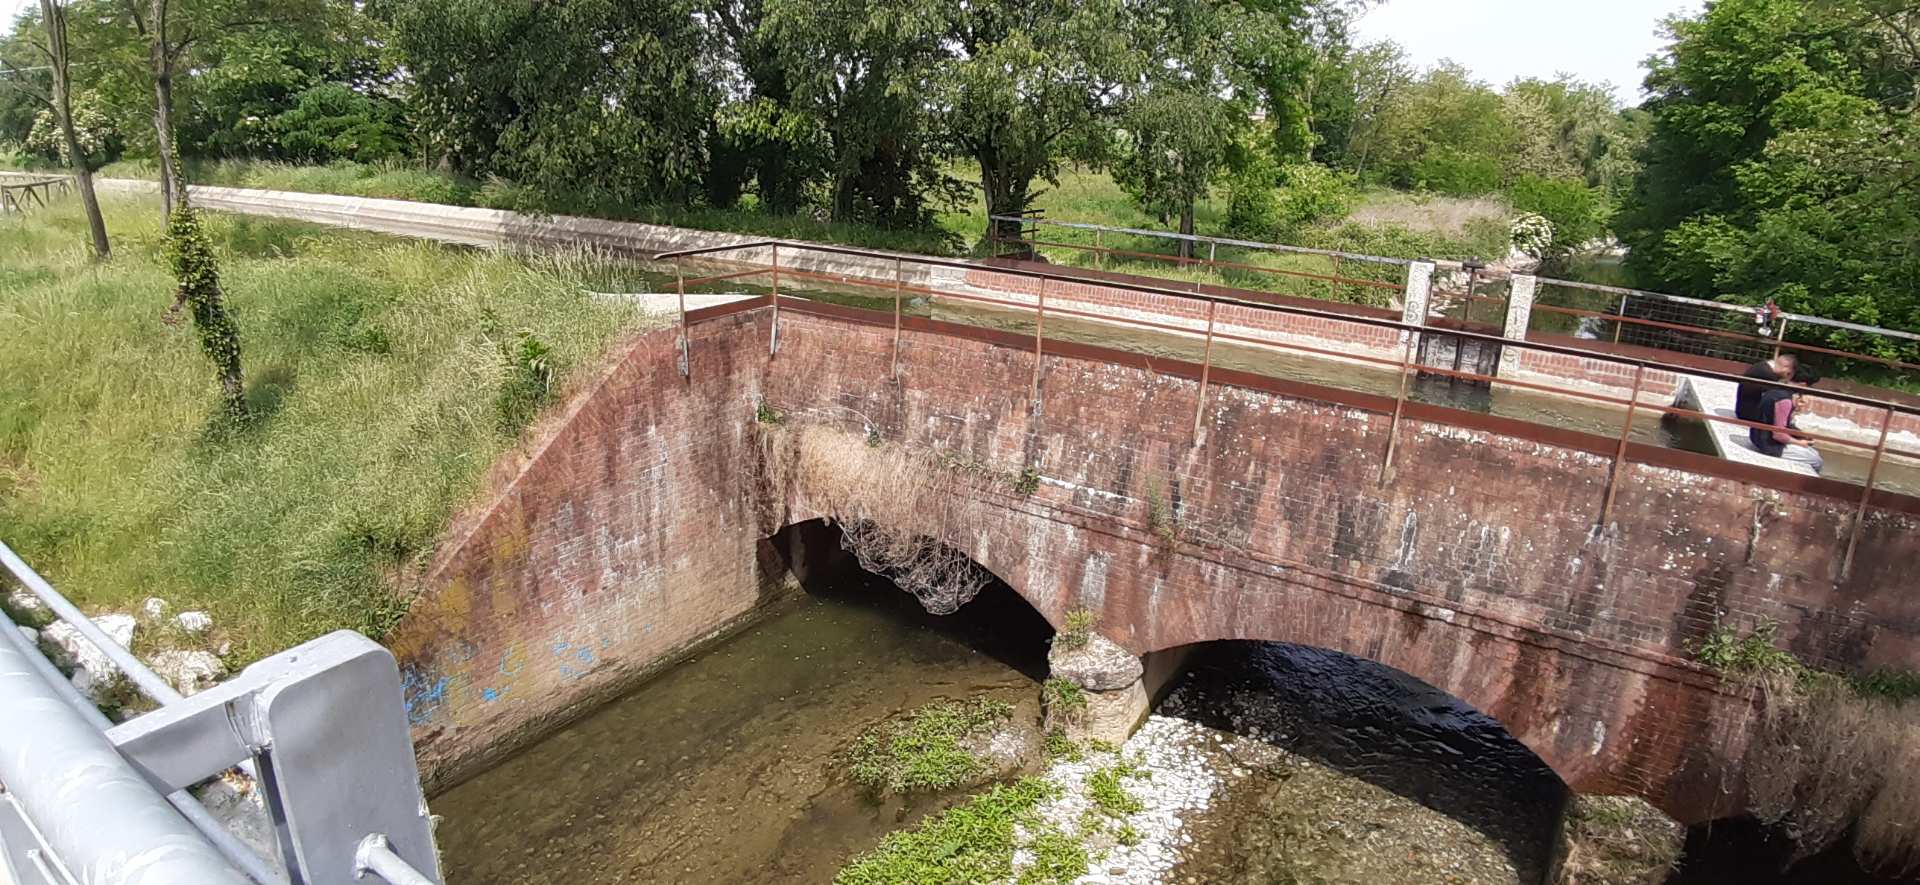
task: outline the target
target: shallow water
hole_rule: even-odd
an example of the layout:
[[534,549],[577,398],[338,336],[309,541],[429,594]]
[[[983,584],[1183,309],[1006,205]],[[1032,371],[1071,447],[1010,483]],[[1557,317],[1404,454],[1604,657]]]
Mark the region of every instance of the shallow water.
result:
[[1003,587],[987,592],[949,619],[925,615],[910,596],[877,579],[850,577],[778,604],[761,623],[638,687],[633,693],[544,739],[526,751],[431,800],[432,810],[443,817],[438,833],[450,885],[630,882],[721,883],[826,882],[851,857],[940,803],[935,799],[913,806],[873,804],[843,779],[837,757],[861,730],[895,713],[943,698],[1000,697],[1035,714],[1047,629],[1040,617]]

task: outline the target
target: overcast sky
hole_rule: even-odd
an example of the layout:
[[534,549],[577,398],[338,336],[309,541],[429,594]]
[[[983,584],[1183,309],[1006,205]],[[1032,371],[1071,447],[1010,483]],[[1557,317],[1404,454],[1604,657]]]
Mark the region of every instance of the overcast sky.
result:
[[1522,76],[1550,77],[1563,71],[1590,81],[1609,81],[1624,104],[1639,104],[1644,59],[1664,45],[1659,23],[1674,12],[1695,13],[1704,6],[1703,0],[1460,0],[1388,0],[1359,22],[1360,41],[1391,39],[1407,49],[1413,60],[1424,67],[1449,58],[1466,66],[1479,78],[1500,86]]

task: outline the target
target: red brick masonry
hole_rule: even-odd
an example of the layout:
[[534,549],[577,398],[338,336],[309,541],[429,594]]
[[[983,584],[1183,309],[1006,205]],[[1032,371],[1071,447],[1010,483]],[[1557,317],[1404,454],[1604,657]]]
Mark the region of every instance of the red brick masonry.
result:
[[[1906,572],[1920,550],[1920,500],[1877,494],[1850,579],[1835,583],[1858,489],[1636,445],[1620,483],[1611,532],[1597,529],[1614,442],[1424,406],[1408,407],[1390,480],[1381,482],[1392,401],[1216,371],[1203,415],[1204,444],[1193,446],[1197,366],[1065,345],[1043,360],[1038,414],[1029,399],[1034,360],[1030,338],[910,318],[900,349],[900,382],[891,381],[892,318],[791,301],[782,305],[779,357],[767,357],[769,312],[747,305],[713,309],[694,327],[691,382],[679,377],[675,331],[645,335],[549,425],[525,459],[503,467],[496,492],[447,538],[423,595],[390,640],[402,662],[417,747],[432,783],[445,784],[586,706],[748,612],[777,577],[760,562],[753,412],[763,398],[796,420],[878,427],[885,439],[1044,477],[1037,493],[982,488],[999,521],[949,541],[1003,578],[1055,623],[1075,606],[1099,610],[1101,630],[1139,653],[1216,639],[1268,639],[1320,646],[1378,660],[1447,690],[1500,720],[1579,791],[1641,794],[1686,822],[1736,810],[1746,696],[1729,693],[1685,656],[1720,617],[1745,626],[1769,618],[1802,658],[1838,669],[1915,664],[1920,652],[1920,601]],[[786,522],[812,517],[798,488],[784,506]]]

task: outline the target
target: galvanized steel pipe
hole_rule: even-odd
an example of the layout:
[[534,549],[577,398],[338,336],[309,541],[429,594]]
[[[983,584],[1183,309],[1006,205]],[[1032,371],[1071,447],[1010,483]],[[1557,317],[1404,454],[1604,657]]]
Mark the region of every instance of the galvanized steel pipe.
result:
[[7,736],[0,750],[0,780],[19,800],[50,847],[72,875],[85,885],[246,885],[248,879],[232,867],[119,753],[103,734],[61,697],[14,642],[0,642],[0,732]]

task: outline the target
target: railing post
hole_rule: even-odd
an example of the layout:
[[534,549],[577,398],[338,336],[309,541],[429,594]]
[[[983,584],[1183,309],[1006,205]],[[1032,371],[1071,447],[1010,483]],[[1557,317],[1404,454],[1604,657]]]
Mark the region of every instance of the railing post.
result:
[[1617,313],[1618,318],[1615,325],[1614,343],[1618,344],[1621,340],[1622,331],[1625,325],[1626,309],[1628,301],[1628,295],[1622,293]]
[[1412,332],[1403,332],[1404,341],[1403,358],[1399,370],[1399,384],[1389,429],[1389,437],[1383,459],[1380,481],[1382,485],[1391,482],[1397,445],[1397,438],[1408,390],[1413,354],[1418,336]]
[[680,330],[680,368],[684,378],[690,378],[690,345],[685,298],[684,266],[676,261],[676,285]]
[[1599,525],[1604,531],[1611,522],[1611,517],[1624,460],[1643,383],[1646,365],[1642,363],[1637,363],[1633,387],[1629,400],[1622,429],[1610,471],[1606,495]]
[[772,310],[771,327],[769,345],[769,353],[770,359],[777,354],[779,323],[779,244],[775,242],[772,246],[772,290],[771,294]]
[[1844,581],[1849,577],[1859,538],[1863,528],[1864,518],[1877,477],[1877,473],[1884,457],[1894,411],[1890,405],[1884,415],[1879,437],[1855,514],[1847,548],[1837,580]]
[[1780,316],[1772,354],[1776,360],[1780,355],[1788,323],[1791,322],[1784,316]]
[[[1508,302],[1502,335],[1510,341],[1524,343],[1530,328],[1532,311],[1536,297],[1538,278],[1530,274],[1515,274],[1510,278]],[[1518,370],[1518,354],[1504,344],[1501,349],[1501,357],[1497,364],[1496,374],[1508,375]]]
[[1209,300],[1207,304],[1207,313],[1205,337],[1203,352],[1202,374],[1200,378],[1194,420],[1193,445],[1196,447],[1202,444],[1201,431],[1202,418],[1207,399],[1208,386],[1210,378],[1211,355],[1214,339],[1217,302]]
[[892,378],[898,381],[902,323],[902,303],[904,295],[904,272],[902,259],[896,258],[896,282],[894,300],[892,364]]
[[1043,355],[1043,336],[1047,278],[1043,276],[1038,278],[1038,295],[1034,343],[1035,357],[1033,365],[1030,398],[1034,414],[1038,414],[1040,406],[1039,393],[1040,374]]
[[1096,228],[1094,232],[1094,238],[1096,269],[1100,270],[1104,270],[1104,249],[1102,245],[1102,231]]

